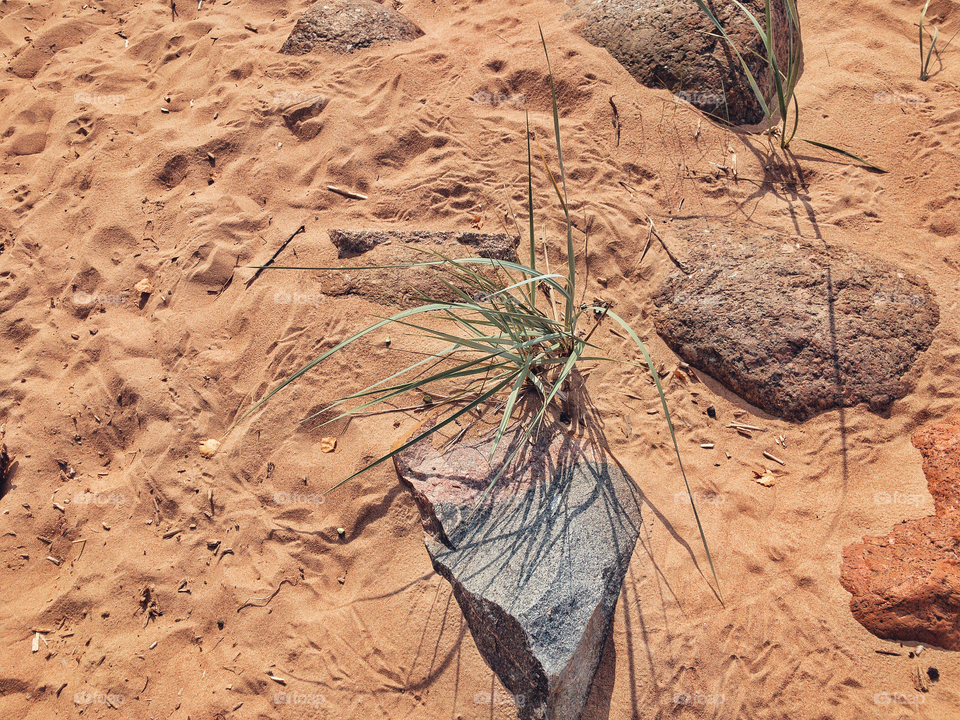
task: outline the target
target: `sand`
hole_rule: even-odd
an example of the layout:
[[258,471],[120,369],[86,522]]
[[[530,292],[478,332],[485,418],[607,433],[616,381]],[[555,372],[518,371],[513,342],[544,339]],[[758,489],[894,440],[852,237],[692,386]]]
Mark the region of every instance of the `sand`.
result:
[[[200,457],[198,442],[221,437],[237,414],[310,359],[390,309],[350,295],[328,295],[329,275],[276,270],[244,282],[302,224],[278,263],[323,266],[337,262],[327,228],[468,230],[479,215],[487,232],[502,232],[507,193],[518,207],[525,195],[524,110],[541,140],[551,136],[546,68],[535,23],[542,22],[558,85],[568,177],[580,256],[590,264],[586,296],[612,300],[669,370],[678,362],[651,328],[651,297],[672,263],[657,241],[639,264],[649,218],[682,251],[686,228],[771,228],[881,256],[927,278],[942,309],[935,340],[907,377],[912,391],[883,418],[860,406],[793,424],[770,418],[707,379],[668,386],[682,450],[714,556],[726,605],[714,594],[694,521],[651,386],[642,373],[608,364],[590,372],[587,387],[612,450],[643,492],[645,521],[584,718],[949,718],[960,708],[960,657],[933,647],[910,659],[911,648],[875,638],[852,619],[839,577],[842,547],[933,511],[911,433],[960,407],[960,46],[943,54],[943,70],[920,83],[916,27],[921,2],[801,3],[807,59],[798,92],[802,136],[843,145],[891,171],[883,175],[796,141],[792,149],[803,180],[769,160],[765,141],[720,130],[664,91],[641,88],[603,51],[586,44],[561,18],[568,8],[560,2],[404,2],[401,9],[427,33],[415,42],[342,55],[281,56],[277,52],[307,2],[178,2],[175,19],[167,3],[6,2],[0,5],[0,54],[9,68],[0,87],[0,388],[0,421],[17,466],[0,507],[0,716],[11,717],[200,718],[513,718],[514,703],[480,657],[448,585],[431,571],[414,502],[386,463],[326,496],[324,490],[391,446],[421,415],[379,415],[321,427],[296,421],[395,368],[419,342],[394,331],[391,346],[374,336],[313,371],[228,435],[214,458]],[[561,214],[541,172],[535,191],[554,263],[560,262]],[[289,129],[282,109],[319,95],[330,101],[319,115]],[[593,336],[615,358],[637,354],[606,328]],[[938,667],[941,680],[921,694],[911,680],[916,665]],[[933,4],[947,37],[959,26],[957,4]],[[724,427],[733,418],[765,428],[749,440]],[[771,488],[753,480],[761,464],[778,472]],[[715,167],[730,164],[730,148],[738,155],[738,179]],[[369,196],[357,201],[326,190],[330,184]],[[335,452],[320,452],[325,436],[338,438]],[[143,277],[154,285],[148,296],[133,290]],[[622,124],[618,145],[610,97]]]

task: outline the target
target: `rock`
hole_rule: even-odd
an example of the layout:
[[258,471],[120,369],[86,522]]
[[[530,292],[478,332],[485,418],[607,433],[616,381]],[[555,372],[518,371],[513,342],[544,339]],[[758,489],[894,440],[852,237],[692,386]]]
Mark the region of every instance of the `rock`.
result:
[[[357,257],[357,263],[364,267],[381,266],[377,269],[366,269],[355,272],[339,271],[325,274],[322,278],[324,292],[329,295],[357,295],[382,304],[411,307],[424,304],[421,292],[436,300],[457,300],[456,295],[438,279],[438,270],[434,268],[391,268],[383,266],[429,261],[438,258],[412,249],[435,252],[452,259],[479,257],[517,262],[516,249],[520,241],[515,235],[466,232],[376,230],[350,230],[334,229],[329,231],[331,241],[337,249],[339,258],[347,260]],[[475,266],[482,273],[490,278],[492,271]],[[446,280],[458,285],[463,284],[447,275]],[[350,262],[342,264],[346,269]]]
[[669,346],[691,365],[708,374],[751,403],[768,412],[792,420],[803,420],[831,408],[866,403],[876,412],[885,411],[894,400],[907,394],[902,378],[922,351],[928,348],[939,320],[939,307],[925,281],[885,261],[840,248],[829,248],[799,238],[767,235],[746,236],[716,231],[689,244],[688,276],[677,270],[663,282],[654,300],[656,307],[655,328]]
[[349,53],[356,49],[369,47],[376,43],[388,43],[413,40],[423,35],[423,31],[409,19],[393,10],[370,0],[322,0],[306,11],[296,23],[290,35],[279,51],[284,54],[301,55],[309,53],[319,46],[337,53]]
[[491,466],[486,465],[492,441],[488,436],[461,440],[445,453],[437,450],[429,437],[394,457],[399,477],[412,489],[426,533],[425,543],[436,571],[449,581],[482,656],[516,700],[520,720],[532,718],[562,720],[580,717],[611,626],[616,602],[639,533],[641,520],[639,493],[628,476],[594,444],[545,427],[536,445],[528,445],[471,517],[476,503],[505,457],[519,439],[519,434],[505,436]]
[[851,611],[856,619],[873,634],[884,639],[921,642],[951,650],[960,650],[960,485],[960,414],[947,422],[917,431],[912,442],[922,453],[924,470],[935,507],[935,516],[898,524],[886,538],[868,537],[844,549],[840,583],[851,595]]
[[[575,5],[567,17],[583,22],[579,30],[587,42],[605,48],[639,83],[653,88],[666,88],[706,113],[734,125],[760,124],[764,116],[739,61],[694,0],[585,0]],[[763,43],[753,24],[734,3],[721,1],[708,4],[746,61],[771,109],[777,107],[776,93],[772,75],[766,63]],[[785,0],[771,0],[777,62],[785,73],[790,45],[790,37]],[[744,4],[763,24],[764,0],[745,0]],[[794,30],[794,46],[799,46],[799,33]],[[802,69],[802,46],[799,52],[800,73]]]
[[923,470],[928,483],[928,488],[934,500],[935,513],[938,517],[960,511],[960,414],[944,422],[916,431],[911,441],[923,456]]
[[422,244],[431,250],[436,250],[432,246],[444,246],[455,244],[472,248],[472,254],[479,257],[516,261],[517,237],[504,234],[487,234],[474,232],[373,230],[351,230],[333,229],[328,233],[332,243],[337,247],[339,259],[348,258],[367,252],[380,245],[396,242],[406,244]]

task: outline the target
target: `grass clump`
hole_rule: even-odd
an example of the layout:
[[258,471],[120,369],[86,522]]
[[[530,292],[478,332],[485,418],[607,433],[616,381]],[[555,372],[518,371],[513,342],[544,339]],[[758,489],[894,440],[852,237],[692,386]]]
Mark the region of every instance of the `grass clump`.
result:
[[[780,138],[780,147],[786,151],[795,137],[799,124],[799,105],[795,92],[802,66],[803,48],[800,20],[795,0],[785,0],[788,43],[785,66],[777,57],[771,0],[764,1],[763,25],[752,11],[738,0],[731,0],[753,25],[762,40],[763,56],[751,50],[751,54],[762,59],[769,70],[776,93],[776,106],[768,103],[757,79],[751,70],[744,56],[704,0],[694,0],[738,59],[748,83],[764,114],[768,127],[765,132]],[[881,172],[886,171],[861,157],[835,146],[815,140],[797,137],[801,141],[853,159]],[[776,127],[775,120],[779,116],[780,127]]]
[[[384,462],[469,413],[480,415],[492,406],[503,410],[489,458],[490,463],[522,400],[532,398],[537,409],[522,430],[522,436],[476,503],[480,505],[546,416],[550,408],[571,400],[569,383],[578,361],[611,359],[593,352],[600,350],[589,339],[605,317],[620,325],[641,351],[648,369],[655,384],[720,599],[719,585],[708,546],[682,462],[672,422],[658,374],[646,347],[628,323],[606,305],[576,304],[577,272],[561,143],[556,91],[545,40],[540,32],[548,68],[558,170],[554,175],[537,140],[533,139],[565,217],[567,262],[564,273],[551,273],[538,270],[534,227],[533,156],[529,118],[527,123],[528,227],[526,234],[529,241],[529,264],[486,258],[452,259],[433,252],[422,262],[385,267],[431,267],[453,299],[438,299],[423,295],[421,305],[379,320],[309,362],[271,391],[230,427],[236,426],[284,388],[334,354],[381,328],[395,327],[411,331],[413,335],[445,344],[443,349],[425,353],[425,357],[358,392],[343,397],[310,417],[341,410],[325,424],[365,411],[409,393],[429,397],[431,405],[445,407],[437,422],[331,487],[331,491],[364,472]],[[296,268],[268,266],[272,269],[356,270],[352,268]],[[341,409],[347,404],[360,403],[350,409]]]

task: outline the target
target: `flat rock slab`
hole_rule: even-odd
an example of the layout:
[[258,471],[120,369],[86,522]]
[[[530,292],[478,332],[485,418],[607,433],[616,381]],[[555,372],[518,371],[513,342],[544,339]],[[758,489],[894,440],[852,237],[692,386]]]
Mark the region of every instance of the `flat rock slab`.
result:
[[884,538],[868,537],[844,549],[840,583],[852,594],[851,610],[857,621],[878,637],[893,640],[921,642],[951,650],[960,650],[960,510],[957,505],[960,497],[960,414],[946,422],[916,431],[912,441],[923,455],[924,470],[936,509],[934,516],[899,524]]
[[[453,259],[473,257],[517,261],[516,249],[519,243],[518,236],[469,232],[434,231],[362,230],[331,229],[327,232],[345,269],[354,264],[367,269],[324,273],[321,277],[323,292],[329,296],[354,295],[382,304],[408,308],[424,304],[422,293],[436,300],[457,300],[456,295],[439,279],[437,268],[383,267],[436,260],[423,251],[432,251]],[[491,269],[474,265],[476,270],[490,277]],[[447,276],[447,280],[458,286],[460,282]]]
[[930,347],[940,310],[926,281],[881,259],[792,237],[769,235],[744,236],[716,230],[689,243],[688,275],[676,270],[663,282],[654,300],[656,307],[655,328],[669,346],[690,364],[712,376],[735,393],[767,412],[792,420],[803,420],[828,409],[865,403],[879,413],[908,391],[902,379],[920,353]]
[[390,8],[370,0],[322,0],[307,10],[296,23],[290,35],[279,51],[284,54],[301,55],[309,53],[318,47],[339,53],[347,53],[377,44],[413,40],[423,35],[423,31],[412,21]]
[[[583,710],[612,623],[613,613],[640,529],[640,495],[629,477],[593,443],[568,436],[561,429],[549,434],[545,429],[537,445],[527,445],[471,518],[477,502],[495,473],[487,463],[492,439],[459,440],[448,452],[439,451],[430,437],[394,457],[399,476],[412,489],[426,532],[425,543],[435,568],[451,585],[482,656],[515,698],[520,719],[576,720]],[[505,435],[491,467],[498,468],[518,437]]]
[[334,229],[329,231],[330,239],[337,249],[339,258],[353,257],[367,252],[381,245],[386,245],[394,242],[407,245],[419,245],[422,249],[445,253],[441,246],[458,245],[465,248],[471,248],[475,256],[480,257],[516,261],[516,248],[519,242],[517,237],[504,234],[492,234],[469,232],[437,231],[361,230]]
[[[582,21],[580,32],[589,43],[606,49],[639,83],[652,88],[666,88],[711,116],[734,125],[757,125],[763,120],[763,113],[738,60],[725,40],[719,37],[715,27],[693,0],[585,0],[575,5],[567,17]],[[747,62],[768,104],[777,105],[773,77],[766,64],[763,43],[757,31],[744,13],[731,2],[720,0],[708,4]],[[790,46],[790,32],[784,0],[771,0],[771,11],[774,21],[774,42],[778,64],[785,70]],[[745,0],[744,4],[763,23],[764,0]],[[802,51],[799,58],[802,73]],[[794,33],[795,44],[800,38]]]

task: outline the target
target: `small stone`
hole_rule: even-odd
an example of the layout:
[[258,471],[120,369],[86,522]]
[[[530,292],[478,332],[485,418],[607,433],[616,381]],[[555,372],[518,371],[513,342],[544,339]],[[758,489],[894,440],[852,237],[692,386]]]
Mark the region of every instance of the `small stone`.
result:
[[144,278],[137,282],[134,287],[134,290],[142,294],[151,294],[154,289],[152,284],[149,278]]
[[323,437],[320,442],[320,448],[323,453],[331,453],[335,451],[337,443],[337,439],[334,437]]
[[213,439],[209,439],[202,441],[199,445],[199,451],[202,457],[207,458],[212,458],[216,453],[221,445],[220,441]]

